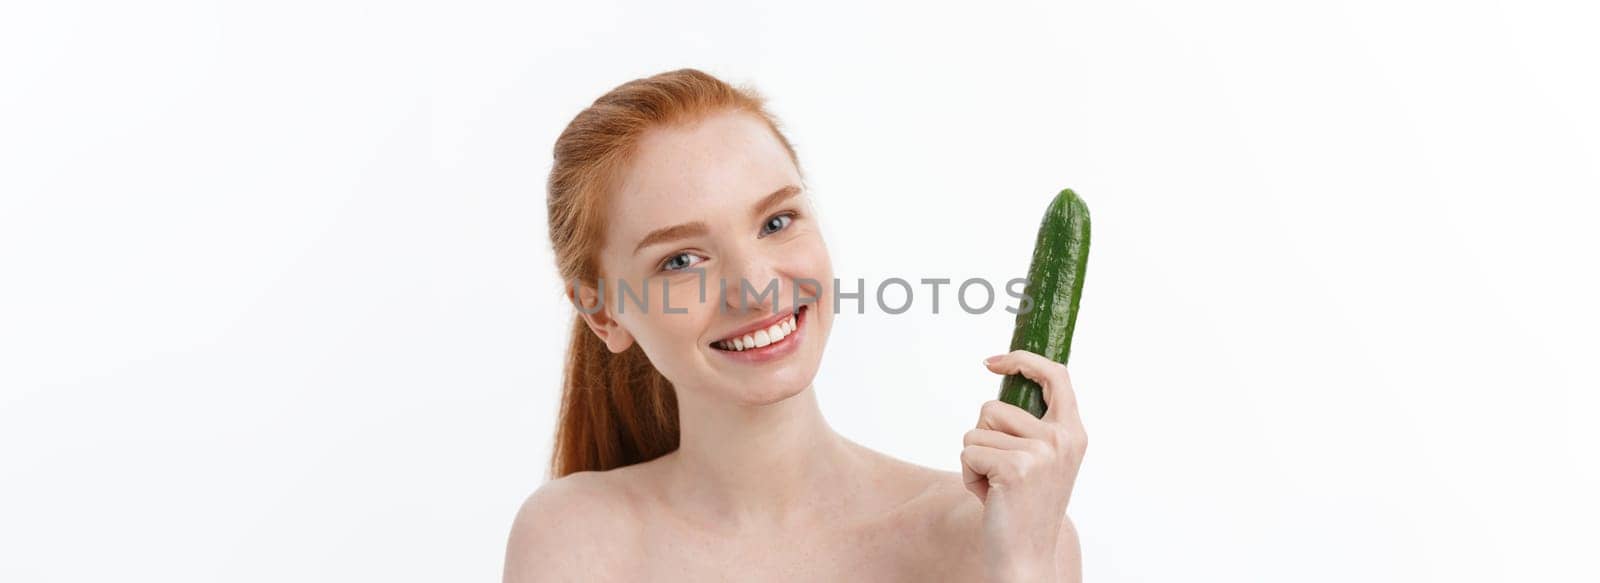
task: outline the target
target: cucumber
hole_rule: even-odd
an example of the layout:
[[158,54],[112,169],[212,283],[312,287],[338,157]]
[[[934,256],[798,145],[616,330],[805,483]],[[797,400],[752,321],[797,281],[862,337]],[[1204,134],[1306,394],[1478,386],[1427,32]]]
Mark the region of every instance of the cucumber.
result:
[[[1063,189],[1051,202],[1040,225],[1024,294],[1032,300],[1031,310],[1021,305],[1017,316],[1010,350],[1027,350],[1063,364],[1067,362],[1082,290],[1090,243],[1090,217],[1086,203],[1070,189]],[[1035,382],[1019,374],[1010,374],[1002,380],[999,400],[1025,409],[1036,417],[1042,417],[1046,410],[1042,388]]]

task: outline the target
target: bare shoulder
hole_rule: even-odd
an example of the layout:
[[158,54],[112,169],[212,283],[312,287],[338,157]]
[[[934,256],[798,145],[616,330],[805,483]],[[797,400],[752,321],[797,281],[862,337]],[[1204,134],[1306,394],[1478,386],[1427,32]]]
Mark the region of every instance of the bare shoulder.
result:
[[901,500],[893,514],[894,527],[924,534],[919,539],[934,552],[943,554],[952,549],[948,546],[970,530],[960,525],[963,515],[981,516],[981,507],[973,496],[964,489],[961,474],[932,468],[901,459],[857,444],[866,455],[885,470],[884,476],[875,487],[881,490],[897,492],[895,498]]
[[927,509],[931,521],[930,530],[937,535],[948,550],[962,553],[968,556],[977,556],[981,549],[981,538],[982,506],[978,499],[966,489],[961,473],[947,471],[931,470]]
[[616,548],[626,544],[633,507],[625,473],[613,470],[605,472],[579,472],[547,482],[525,499],[515,516],[507,545],[504,582],[592,580],[606,567],[617,560]]
[[[959,564],[948,564],[943,567],[954,572],[977,573],[982,566],[972,559],[983,557],[983,507],[974,494],[966,489],[962,474],[955,472],[931,470],[926,477],[931,483],[923,505],[929,521],[928,527],[935,544],[943,547]],[[1056,549],[1057,569],[1068,580],[1081,580],[1081,548],[1076,528],[1069,515],[1063,518]]]

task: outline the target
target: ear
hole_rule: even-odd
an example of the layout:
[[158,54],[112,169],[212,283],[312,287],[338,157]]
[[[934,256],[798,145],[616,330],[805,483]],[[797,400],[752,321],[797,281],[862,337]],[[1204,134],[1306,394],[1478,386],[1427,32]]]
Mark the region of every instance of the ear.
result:
[[621,353],[633,345],[633,339],[630,333],[613,318],[610,307],[592,286],[578,285],[575,297],[572,285],[567,287],[567,297],[579,310],[579,314],[588,326],[606,345],[612,353]]

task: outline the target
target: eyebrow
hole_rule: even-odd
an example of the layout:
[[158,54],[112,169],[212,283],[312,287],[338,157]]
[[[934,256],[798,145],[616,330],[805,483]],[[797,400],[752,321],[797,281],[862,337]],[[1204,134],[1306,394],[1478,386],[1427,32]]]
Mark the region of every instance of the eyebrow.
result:
[[797,196],[801,193],[801,189],[797,186],[793,185],[786,185],[763,197],[754,207],[751,213],[752,218],[757,218],[769,210],[790,198]]
[[635,255],[645,247],[669,241],[705,235],[708,231],[706,224],[699,221],[694,221],[660,229],[653,231],[640,240],[634,251]]
[[[709,232],[707,225],[699,220],[654,230],[641,239],[636,246],[634,253],[636,254],[646,247],[675,240],[699,236],[703,236]],[[793,185],[786,185],[765,196],[752,207],[751,217],[759,216],[773,207],[791,198],[799,195],[802,191],[800,187]]]

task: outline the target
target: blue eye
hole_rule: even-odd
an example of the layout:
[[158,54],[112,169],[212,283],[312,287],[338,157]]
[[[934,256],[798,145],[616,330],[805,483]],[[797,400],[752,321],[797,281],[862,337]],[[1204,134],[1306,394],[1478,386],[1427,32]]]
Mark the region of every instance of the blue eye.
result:
[[664,271],[674,271],[681,270],[698,263],[704,259],[697,255],[687,252],[683,252],[671,256],[661,263],[660,269]]
[[763,226],[760,235],[765,236],[782,230],[791,224],[793,220],[793,216],[789,214],[780,214],[769,218]]

